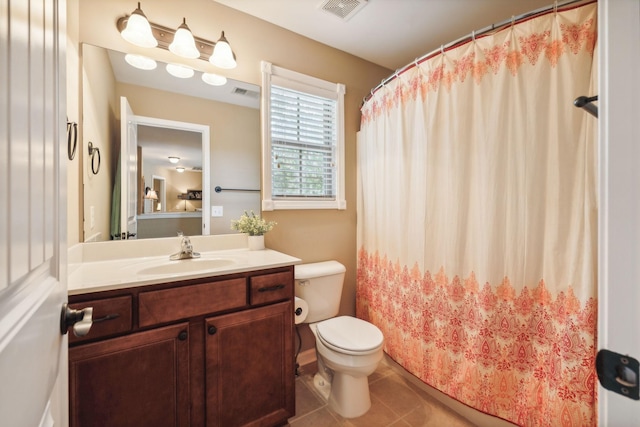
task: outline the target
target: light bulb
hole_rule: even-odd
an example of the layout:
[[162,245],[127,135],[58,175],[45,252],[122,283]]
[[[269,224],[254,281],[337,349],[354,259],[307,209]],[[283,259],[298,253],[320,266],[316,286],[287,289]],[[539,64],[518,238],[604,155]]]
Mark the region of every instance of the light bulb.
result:
[[215,74],[209,73],[203,73],[202,76],[202,80],[206,83],[213,86],[222,86],[226,84],[227,82],[227,78],[223,76]]
[[225,36],[223,30],[221,37],[216,43],[214,47],[213,53],[209,60],[212,64],[220,68],[227,69],[231,69],[236,67],[237,65],[234,54]]
[[175,77],[180,78],[189,78],[194,75],[194,71],[192,68],[178,64],[167,64],[166,68],[167,72]]
[[169,46],[169,50],[176,55],[186,58],[195,59],[200,57],[200,53],[196,46],[193,35],[186,23],[186,19],[183,17],[183,23],[180,25],[175,33],[173,41]]
[[143,70],[151,70],[156,69],[157,65],[156,61],[150,58],[141,55],[131,54],[125,54],[125,61],[130,65],[136,68]]
[[138,46],[148,48],[155,47],[159,44],[154,37],[149,23],[146,17],[140,8],[140,2],[138,2],[138,8],[134,10],[127,20],[126,28],[121,32],[121,36],[127,41]]

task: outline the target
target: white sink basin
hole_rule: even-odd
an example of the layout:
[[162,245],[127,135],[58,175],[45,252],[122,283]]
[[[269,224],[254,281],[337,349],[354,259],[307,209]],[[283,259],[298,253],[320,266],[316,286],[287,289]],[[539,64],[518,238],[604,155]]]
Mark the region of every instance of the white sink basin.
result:
[[145,268],[137,271],[138,274],[143,275],[155,275],[188,273],[222,268],[235,264],[237,262],[231,259],[219,258],[210,258],[204,259],[199,258],[195,259],[187,259],[175,261],[170,261],[169,263]]

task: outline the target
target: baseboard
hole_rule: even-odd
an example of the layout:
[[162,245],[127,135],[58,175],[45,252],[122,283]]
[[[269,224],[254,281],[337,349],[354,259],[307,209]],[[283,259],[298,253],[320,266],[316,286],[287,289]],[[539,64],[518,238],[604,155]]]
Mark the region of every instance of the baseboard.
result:
[[306,374],[314,374],[317,370],[317,364],[316,353],[315,348],[311,348],[300,353],[297,358],[297,362],[299,366],[298,371],[299,375]]

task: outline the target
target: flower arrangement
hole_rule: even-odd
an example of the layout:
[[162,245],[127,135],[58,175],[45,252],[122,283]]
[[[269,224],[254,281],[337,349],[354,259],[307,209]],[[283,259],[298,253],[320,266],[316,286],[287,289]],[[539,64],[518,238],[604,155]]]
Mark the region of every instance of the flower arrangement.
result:
[[273,221],[269,222],[257,215],[252,210],[249,214],[246,210],[243,215],[237,220],[231,220],[231,229],[245,233],[251,236],[259,236],[263,235],[272,229],[277,223]]

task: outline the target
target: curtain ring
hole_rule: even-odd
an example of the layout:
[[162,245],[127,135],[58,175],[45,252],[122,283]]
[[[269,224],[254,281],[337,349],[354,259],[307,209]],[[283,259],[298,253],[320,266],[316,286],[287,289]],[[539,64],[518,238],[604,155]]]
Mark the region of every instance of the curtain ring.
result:
[[441,50],[440,48],[441,55],[444,55],[445,51],[444,49],[444,45],[441,45]]
[[558,4],[557,0],[555,1],[554,2],[554,15],[557,14]]
[[474,42],[476,41],[475,36],[475,31],[473,30],[471,35],[472,37],[472,41]]
[[[88,146],[88,151],[89,155],[91,158],[91,169],[93,174],[96,175],[99,173],[101,162],[101,158],[99,148],[93,146],[93,142],[89,141]],[[96,157],[96,153],[97,155],[97,166],[95,162]]]
[[512,15],[511,22],[511,26],[512,30],[515,24],[515,17],[516,16]]
[[78,130],[77,128],[78,124],[74,122],[67,121],[67,143],[68,159],[73,160],[75,156],[77,148],[77,134]]

